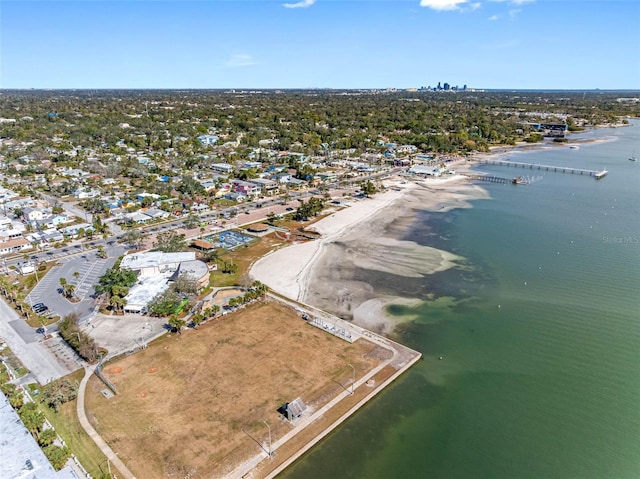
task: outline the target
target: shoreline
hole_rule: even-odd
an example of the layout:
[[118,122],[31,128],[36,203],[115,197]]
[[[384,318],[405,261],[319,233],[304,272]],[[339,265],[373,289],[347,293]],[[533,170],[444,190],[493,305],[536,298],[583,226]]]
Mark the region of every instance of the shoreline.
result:
[[407,230],[419,211],[445,213],[453,209],[472,207],[470,201],[489,198],[488,192],[461,174],[443,178],[407,181],[403,179],[388,182],[385,186],[393,188],[373,198],[361,200],[320,220],[309,227],[322,234],[320,239],[307,243],[293,245],[273,251],[254,263],[250,272],[251,277],[266,284],[277,293],[319,308],[337,316],[353,320],[356,324],[384,335],[392,332],[397,321],[385,313],[384,309],[391,303],[417,307],[422,300],[376,293],[366,282],[348,280],[350,272],[357,268],[378,273],[388,273],[409,278],[416,278],[446,270],[465,260],[449,252],[410,241],[397,239]]
[[[414,307],[422,303],[421,299],[391,295],[377,292],[367,283],[348,279],[349,271],[354,269],[369,270],[373,273],[389,273],[413,278],[439,272],[455,266],[464,259],[445,251],[395,239],[405,233],[419,211],[445,213],[454,209],[472,207],[470,201],[490,198],[488,191],[465,176],[484,160],[510,155],[550,149],[563,149],[575,144],[586,145],[615,141],[610,138],[578,138],[565,143],[544,142],[531,144],[525,143],[492,147],[489,152],[477,152],[469,157],[459,157],[450,164],[459,174],[439,178],[419,179],[395,177],[384,182],[387,190],[371,198],[350,201],[347,207],[332,213],[307,227],[323,235],[320,239],[306,243],[296,244],[270,252],[251,265],[250,276],[263,282],[279,294],[312,305],[384,335],[390,335],[397,325],[410,319],[399,320],[386,313],[386,308],[392,304]],[[416,269],[416,263],[424,267]]]

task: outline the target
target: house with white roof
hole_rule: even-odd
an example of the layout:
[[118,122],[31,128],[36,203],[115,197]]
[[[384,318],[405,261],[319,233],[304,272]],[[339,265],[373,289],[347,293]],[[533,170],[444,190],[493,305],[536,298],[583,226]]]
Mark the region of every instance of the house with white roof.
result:
[[125,218],[129,221],[138,224],[143,224],[148,222],[152,220],[153,218],[141,212],[132,212],[134,213],[129,213],[125,215]]
[[170,214],[169,212],[156,208],[150,208],[143,211],[144,214],[152,218],[153,219],[162,219],[166,218],[171,215]]
[[40,221],[49,216],[49,212],[47,212],[40,208],[27,207],[23,209],[22,214],[23,218],[28,222]]
[[234,168],[234,166],[230,164],[226,163],[212,163],[210,166],[211,169],[219,173],[225,174],[229,174],[233,172]]
[[248,182],[257,186],[263,194],[267,194],[270,195],[274,194],[278,191],[279,187],[278,182],[269,179],[259,178],[253,179]]
[[218,141],[220,137],[213,135],[202,135],[197,138],[198,140],[202,145],[209,146],[215,145]]

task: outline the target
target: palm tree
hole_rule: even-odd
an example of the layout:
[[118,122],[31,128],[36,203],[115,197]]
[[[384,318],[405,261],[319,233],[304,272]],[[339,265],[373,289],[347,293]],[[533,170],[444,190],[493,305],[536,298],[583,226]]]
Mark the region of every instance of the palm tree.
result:
[[123,297],[115,295],[110,298],[109,302],[113,309],[117,312],[123,309],[126,304],[126,300]]
[[195,313],[192,317],[191,320],[194,326],[194,328],[197,328],[200,323],[204,321],[204,316],[201,312],[197,312],[199,313]]
[[181,331],[184,326],[185,326],[186,322],[185,320],[180,318],[175,315],[171,315],[169,319],[168,324],[176,331],[181,335]]

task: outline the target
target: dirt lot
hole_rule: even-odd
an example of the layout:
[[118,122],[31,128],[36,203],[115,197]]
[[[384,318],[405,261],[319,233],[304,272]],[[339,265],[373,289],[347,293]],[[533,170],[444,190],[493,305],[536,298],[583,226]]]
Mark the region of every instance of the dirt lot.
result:
[[263,420],[270,424],[273,442],[293,428],[277,411],[282,404],[299,397],[314,411],[348,387],[352,378],[351,364],[355,367],[357,379],[380,363],[380,350],[373,344],[362,340],[349,344],[307,324],[290,309],[278,303],[261,303],[180,335],[168,336],[151,345],[147,350],[105,366],[104,372],[118,387],[118,395],[107,400],[101,393],[105,386],[93,376],[87,391],[87,413],[96,428],[137,477],[209,478],[223,476],[239,464],[261,452],[259,443],[266,448],[268,432]]

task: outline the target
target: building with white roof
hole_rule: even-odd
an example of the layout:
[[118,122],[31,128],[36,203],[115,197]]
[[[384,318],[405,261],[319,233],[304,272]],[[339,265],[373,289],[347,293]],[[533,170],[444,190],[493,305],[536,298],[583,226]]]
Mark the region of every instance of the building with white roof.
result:
[[207,265],[203,262],[195,259],[195,252],[166,253],[162,252],[145,252],[125,256],[120,263],[121,268],[127,268],[139,273],[138,282],[130,288],[129,292],[125,299],[127,303],[124,308],[124,312],[135,313],[145,313],[148,305],[154,298],[168,289],[169,282],[182,275],[187,275],[196,281],[199,288],[205,287],[209,280],[209,271]]
[[195,261],[195,252],[186,252],[168,253],[157,251],[151,251],[153,252],[136,253],[124,256],[120,264],[121,268],[125,268],[130,269],[139,273],[139,278],[143,278],[151,276],[171,274],[176,272],[181,262]]
[[71,467],[67,466],[56,472],[33,437],[28,431],[13,408],[12,408],[4,394],[0,393],[0,478],[5,479],[79,479],[79,477]]

